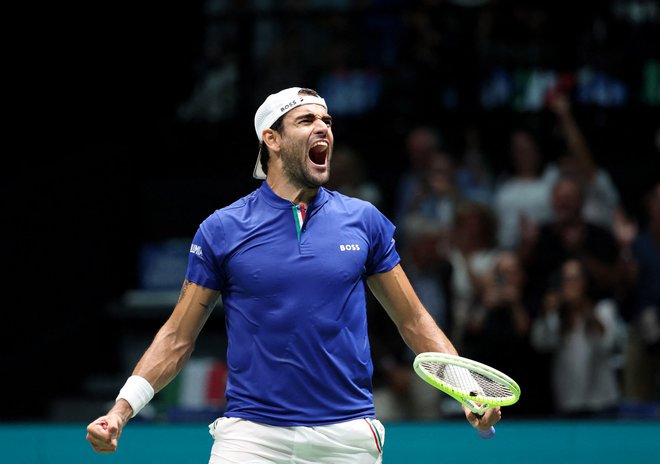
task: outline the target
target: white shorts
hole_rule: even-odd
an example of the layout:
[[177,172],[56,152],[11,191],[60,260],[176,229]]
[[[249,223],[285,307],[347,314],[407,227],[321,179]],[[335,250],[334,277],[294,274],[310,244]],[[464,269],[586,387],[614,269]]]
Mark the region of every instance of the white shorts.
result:
[[211,451],[210,464],[249,463],[290,464],[382,464],[382,449],[385,437],[385,430],[381,422],[375,419],[363,418],[335,424],[320,426],[297,426],[289,427],[275,426],[253,422],[244,419],[221,417],[209,425],[209,430],[215,441]]

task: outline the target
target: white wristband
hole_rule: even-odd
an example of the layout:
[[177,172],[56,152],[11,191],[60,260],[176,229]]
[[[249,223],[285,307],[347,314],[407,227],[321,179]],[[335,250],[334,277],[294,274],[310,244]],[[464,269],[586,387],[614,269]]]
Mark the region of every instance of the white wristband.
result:
[[141,409],[149,403],[154,396],[155,393],[153,387],[144,377],[133,375],[129,377],[117,396],[116,400],[123,399],[129,403],[133,411],[132,417],[135,417]]

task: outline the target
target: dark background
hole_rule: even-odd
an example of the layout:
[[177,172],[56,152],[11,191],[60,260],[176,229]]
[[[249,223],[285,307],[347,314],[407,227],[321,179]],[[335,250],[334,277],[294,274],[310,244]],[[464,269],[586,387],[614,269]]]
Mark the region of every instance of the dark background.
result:
[[[0,418],[12,420],[51,419],[54,400],[85,396],[85,378],[120,372],[117,330],[121,321],[108,316],[107,307],[139,283],[138,253],[143,243],[193,235],[198,224],[214,210],[253,190],[260,184],[250,177],[258,149],[253,127],[253,112],[269,93],[294,84],[319,89],[333,109],[329,79],[356,71],[373,78],[376,98],[357,113],[334,114],[336,140],[355,145],[385,196],[384,212],[389,215],[398,176],[407,165],[402,142],[407,130],[420,121],[439,127],[451,152],[461,154],[463,129],[470,124],[482,130],[483,148],[494,172],[505,171],[508,130],[521,123],[543,131],[550,127],[552,118],[546,108],[520,109],[512,100],[487,108],[479,98],[484,83],[496,68],[509,72],[539,70],[573,74],[587,67],[626,85],[626,96],[620,103],[585,101],[573,92],[573,108],[598,162],[609,170],[631,215],[641,214],[640,198],[660,172],[656,138],[660,119],[658,89],[650,100],[645,91],[645,66],[659,60],[660,7],[657,1],[493,1],[471,8],[448,1],[395,1],[322,2],[302,1],[264,2],[261,9],[248,2],[207,2],[196,0],[177,4],[118,1],[43,5],[22,13],[20,25],[10,45],[7,123],[2,177],[4,290],[2,351],[4,376]],[[232,101],[220,116],[184,116],[181,109],[210,72],[225,67],[235,73],[218,97]],[[139,327],[150,334],[161,321],[153,319]],[[265,25],[277,31],[270,36],[257,33]]]

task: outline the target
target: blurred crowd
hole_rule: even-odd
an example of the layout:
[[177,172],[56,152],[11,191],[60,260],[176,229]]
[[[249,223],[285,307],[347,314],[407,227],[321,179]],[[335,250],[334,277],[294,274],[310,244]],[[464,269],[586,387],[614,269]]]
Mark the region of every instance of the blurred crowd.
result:
[[460,114],[486,110],[538,111],[543,108],[545,90],[562,80],[572,80],[579,104],[621,109],[631,104],[656,105],[660,102],[658,90],[658,28],[660,9],[654,0],[612,0],[570,4],[540,0],[517,2],[509,0],[335,0],[327,1],[305,0],[235,2],[231,0],[205,0],[199,50],[193,71],[195,81],[176,112],[180,121],[222,123],[238,116],[249,118],[262,96],[295,83],[311,83],[332,106],[334,118],[365,116],[377,110],[391,116],[387,124],[396,126],[420,115],[438,118],[438,112]]
[[[637,136],[659,130],[652,116],[660,101],[657,49],[660,12],[656,3],[643,0],[617,0],[577,3],[495,0],[416,0],[320,1],[310,0],[234,2],[227,0],[205,0],[201,51],[195,70],[195,83],[176,111],[179,124],[206,125],[214,159],[225,168],[236,156],[218,157],[226,145],[218,129],[253,117],[252,112],[264,94],[298,83],[314,87],[329,102],[337,131],[330,188],[371,202],[383,210],[397,226],[397,244],[406,270],[423,302],[464,355],[490,364],[515,378],[522,386],[522,399],[507,415],[609,416],[620,414],[622,403],[658,403],[660,242],[660,184],[622,186],[630,172],[645,172],[642,165],[618,174],[609,171],[619,150],[606,146],[610,136],[633,155],[655,142]],[[431,420],[460,413],[456,404],[416,378],[411,368],[413,353],[404,345],[384,311],[372,299],[369,313],[375,366],[376,405],[383,420]],[[645,205],[631,210],[624,200],[635,199],[643,189]],[[578,124],[578,109],[587,110],[588,120]]]
[[[538,135],[522,126],[510,128],[508,168],[497,173],[484,155],[476,128],[467,127],[464,153],[454,153],[443,144],[441,128],[421,124],[411,129],[406,136],[406,153],[409,169],[400,175],[392,217],[397,229],[396,239],[404,268],[424,304],[456,345],[462,355],[484,362],[510,375],[521,384],[522,398],[507,414],[571,417],[614,417],[622,413],[623,405],[654,405],[660,400],[660,175],[655,183],[646,186],[642,217],[633,217],[622,202],[620,191],[607,170],[600,165],[573,114],[567,94],[554,94],[549,107],[555,118],[551,131],[561,141],[552,155],[544,155]],[[382,420],[432,420],[460,413],[459,405],[418,379],[410,367],[415,355],[403,344],[377,302],[369,302],[376,376],[376,406]],[[379,204],[383,196],[376,183],[365,174],[359,155],[348,146],[336,147],[331,188]]]

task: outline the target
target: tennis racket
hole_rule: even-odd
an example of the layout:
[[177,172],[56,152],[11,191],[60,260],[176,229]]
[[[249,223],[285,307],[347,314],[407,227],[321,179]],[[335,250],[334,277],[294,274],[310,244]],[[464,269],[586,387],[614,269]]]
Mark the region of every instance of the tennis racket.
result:
[[[413,365],[415,372],[428,383],[447,394],[466,406],[475,414],[481,415],[490,408],[511,405],[517,402],[520,396],[520,388],[515,381],[503,373],[489,366],[471,359],[449,354],[434,352],[425,352],[416,356]],[[492,427],[486,431],[477,431],[482,438],[488,439],[493,437],[496,429]]]

